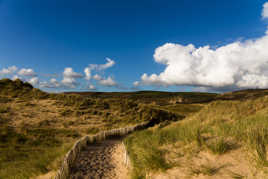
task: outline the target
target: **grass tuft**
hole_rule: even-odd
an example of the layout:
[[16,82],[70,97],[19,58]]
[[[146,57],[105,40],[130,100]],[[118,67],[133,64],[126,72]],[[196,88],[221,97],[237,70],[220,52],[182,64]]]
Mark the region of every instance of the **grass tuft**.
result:
[[223,154],[227,152],[233,148],[233,145],[228,142],[227,142],[222,138],[218,138],[220,139],[215,139],[217,140],[212,141],[208,144],[206,144],[207,148],[215,154],[219,154],[219,155]]
[[202,165],[198,167],[190,167],[191,174],[193,175],[197,175],[204,174],[202,175],[212,176],[216,174],[218,172],[220,172],[218,171],[226,166],[222,166],[216,167],[209,164],[210,165],[206,164],[208,165]]
[[231,177],[234,179],[242,179],[246,177],[242,175],[231,171],[229,171],[230,178]]

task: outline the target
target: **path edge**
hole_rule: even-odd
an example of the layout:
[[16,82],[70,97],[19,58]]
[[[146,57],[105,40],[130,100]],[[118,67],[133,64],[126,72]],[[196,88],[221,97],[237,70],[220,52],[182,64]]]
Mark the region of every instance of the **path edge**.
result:
[[[144,129],[148,126],[148,122],[144,122],[146,123],[143,123],[128,127],[115,129],[104,131],[92,136],[88,135],[85,136],[76,141],[72,148],[67,153],[64,158],[60,168],[57,173],[54,179],[68,179],[70,175],[70,170],[74,163],[78,155],[83,148],[88,145],[92,144],[92,145],[96,143],[97,142],[102,141],[110,137],[122,137],[128,134],[138,130]],[[128,166],[130,162],[129,157],[126,150],[125,151],[125,164]]]

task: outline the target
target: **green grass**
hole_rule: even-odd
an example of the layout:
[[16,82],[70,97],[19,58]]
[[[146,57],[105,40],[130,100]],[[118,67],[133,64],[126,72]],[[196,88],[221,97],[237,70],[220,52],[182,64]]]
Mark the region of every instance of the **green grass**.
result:
[[164,110],[170,111],[170,112],[181,115],[186,116],[190,115],[191,114],[195,113],[201,110],[203,106],[204,105],[198,104],[174,104],[172,105],[158,106],[157,108]]
[[30,98],[40,99],[47,98],[48,96],[48,94],[38,89],[32,88],[34,87],[30,84],[26,82],[22,82],[20,79],[13,81],[9,79],[3,79],[1,80],[0,81],[0,93],[1,95],[6,97],[8,96],[14,98],[18,97],[26,99],[32,99]]
[[75,131],[66,130],[58,129],[27,129],[27,130],[18,132],[14,128],[8,127],[1,127],[0,130],[0,178],[6,178],[4,179],[15,178],[30,178],[30,177],[45,173],[52,170],[56,170],[60,164],[60,160],[63,156],[70,148],[73,141],[79,137]]
[[220,139],[214,139],[216,140],[209,142],[211,143],[206,144],[207,148],[215,154],[219,154],[220,155],[225,153],[229,151],[230,150],[232,150],[233,146],[233,145],[228,142],[227,142],[222,138],[218,138]]
[[165,161],[164,157],[165,151],[158,148],[159,142],[160,144],[159,138],[157,139],[156,140],[157,136],[154,136],[152,131],[142,131],[130,136],[124,141],[128,151],[131,159],[133,159],[132,162],[134,169],[132,173],[132,177],[135,178],[144,178],[146,173],[146,172],[151,171],[160,170],[164,170],[169,169],[171,165]]
[[[0,132],[0,178],[7,178],[9,172],[20,178],[24,178],[46,172],[50,169],[52,161],[62,155],[67,148],[65,145],[79,137],[78,133],[67,129],[70,127],[74,128],[85,122],[81,120],[100,117],[103,124],[102,128],[109,129],[151,120],[155,124],[160,123],[158,127],[135,133],[124,139],[134,167],[133,178],[142,178],[151,171],[164,171],[174,166],[172,162],[166,158],[169,154],[166,145],[183,147],[188,146],[197,147],[199,151],[208,150],[214,154],[221,155],[230,152],[238,147],[246,147],[254,154],[257,162],[262,166],[267,166],[267,158],[266,153],[268,141],[268,105],[267,90],[251,90],[235,92],[222,95],[207,93],[176,93],[153,91],[145,91],[121,93],[74,93],[50,94],[34,88],[29,83],[25,83],[19,80],[12,81],[4,78],[0,83],[0,120],[1,125]],[[63,122],[64,129],[53,129],[55,123],[50,120],[42,120],[33,128],[24,129],[19,127],[13,130],[1,126],[10,124],[13,109],[4,104],[11,101],[25,103],[29,106],[34,105],[28,101],[48,99],[59,108],[59,118],[70,119]],[[98,129],[87,126],[84,131],[89,134],[97,133]],[[203,173],[212,174],[215,168],[200,167]],[[172,122],[185,119],[175,124]],[[12,158],[15,162],[7,161]]]
[[192,123],[186,126],[182,125],[177,125],[173,127],[167,128],[160,128],[142,131],[134,133],[127,137],[124,141],[125,144],[133,165],[134,167],[133,174],[133,178],[143,177],[150,171],[164,171],[169,168],[175,165],[165,160],[165,156],[166,150],[160,147],[166,144],[170,144],[180,140],[187,143],[194,141],[198,142],[199,138],[200,123]]
[[[151,129],[137,133],[131,135],[125,139],[125,142],[136,173],[147,173],[165,169],[167,168],[153,164],[163,159],[162,163],[168,163],[164,156],[165,152],[162,146],[179,142],[181,147],[186,146],[190,144],[194,144],[202,150],[209,150],[214,154],[221,155],[238,148],[243,147],[254,153],[255,160],[263,167],[268,166],[266,151],[266,147],[268,143],[268,98],[264,97],[260,97],[262,98],[250,99],[243,101],[216,101],[204,107],[201,111],[190,117],[185,119],[177,124],[165,125],[156,129]],[[151,156],[152,150],[162,152],[163,155],[157,155],[157,160],[146,163],[143,158],[145,154]]]
[[88,133],[86,134],[97,134],[99,132],[99,128],[93,127],[89,127],[86,132]]

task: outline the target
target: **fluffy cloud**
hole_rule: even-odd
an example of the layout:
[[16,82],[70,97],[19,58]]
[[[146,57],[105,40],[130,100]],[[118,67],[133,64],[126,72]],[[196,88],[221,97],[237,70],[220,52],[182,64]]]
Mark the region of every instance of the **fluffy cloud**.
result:
[[[62,74],[62,78],[59,82],[55,79],[59,77],[59,75],[52,74],[44,74],[40,75],[52,78],[48,81],[43,81],[39,79],[39,78],[33,69],[29,68],[25,68],[19,69],[15,66],[11,66],[7,68],[4,68],[0,70],[0,75],[13,75],[12,79],[14,80],[17,79],[21,79],[30,83],[35,86],[38,85],[42,88],[77,88],[79,84],[77,81],[79,78],[83,78],[88,81],[92,79],[92,78],[98,82],[98,84],[105,86],[109,86],[109,87],[118,85],[117,84],[112,77],[108,77],[107,79],[98,74],[91,73],[94,72],[104,74],[104,70],[111,67],[115,64],[115,62],[109,58],[106,58],[107,63],[101,64],[91,64],[87,67],[84,70],[84,75],[80,73],[74,71],[73,68],[69,67],[65,68]],[[86,89],[92,90],[96,90],[96,87],[91,84],[86,87]]]
[[32,77],[36,76],[36,74],[33,69],[28,69],[22,68],[18,73],[19,75],[24,76],[28,76]]
[[[84,69],[85,77],[86,80],[90,80],[92,76],[92,72],[93,70],[100,71],[106,70],[106,69],[111,67],[114,66],[115,62],[116,61],[111,60],[113,59],[107,58],[106,59],[107,62],[104,64],[91,64],[87,67]],[[101,80],[102,79],[101,76],[100,76],[96,74],[97,75],[93,76],[93,79],[97,80]]]
[[84,71],[85,75],[85,79],[87,80],[90,80],[91,78],[91,70],[88,66],[87,69],[86,67]]
[[82,74],[75,72],[74,72],[72,68],[68,67],[69,68],[65,68],[63,74],[64,77],[67,78],[81,78],[84,76]]
[[268,52],[266,49],[268,46],[268,36],[263,37],[254,41],[240,42],[235,42],[231,44],[214,49],[212,49],[208,46],[196,48],[192,44],[185,46],[168,43],[156,49],[154,56],[156,62],[166,65],[165,70],[159,74],[153,74],[149,76],[145,73],[141,78],[143,83],[147,84],[164,85],[183,85],[204,86],[221,87],[234,85],[243,88],[251,88],[256,87],[263,88],[268,87],[268,74],[266,69],[268,68]]
[[96,90],[96,87],[95,86],[91,84],[91,85],[88,86],[88,89],[91,90]]
[[51,78],[49,82],[40,82],[40,87],[45,88],[57,88],[61,87],[61,84],[54,78],[52,78],[52,80]]
[[117,86],[117,83],[114,81],[115,80],[110,77],[106,78],[108,79],[103,79],[99,80],[99,84],[103,86],[112,87]]
[[34,77],[28,80],[28,82],[34,86],[39,84],[39,78],[38,77]]
[[106,58],[106,61],[108,61],[104,64],[99,65],[96,67],[98,71],[99,70],[104,70],[111,67],[115,65],[115,61],[111,60],[110,58]]
[[0,75],[5,75],[12,74],[16,72],[18,68],[15,66],[10,66],[12,67],[4,68],[0,71]]
[[[115,61],[109,58],[106,58],[106,63],[104,64],[91,64],[87,67],[84,69],[85,77],[86,80],[90,80],[92,78],[98,81],[98,85],[99,84],[103,86],[109,86],[107,87],[117,86],[117,84],[114,80],[113,78],[109,77],[106,79],[99,75],[100,74],[94,74],[96,75],[92,76],[92,71],[103,71],[115,65]],[[88,89],[93,90],[97,89],[94,87],[96,86],[91,85],[90,85]]]
[[94,79],[98,81],[102,79],[103,78],[99,75],[97,74],[93,76],[93,80]]
[[268,2],[266,2],[263,6],[262,17],[264,18],[268,18]]
[[66,67],[63,73],[63,80],[61,81],[62,83],[65,87],[74,88],[76,87],[78,83],[76,81],[77,78],[82,78],[83,76],[82,74],[75,72],[74,72],[72,68],[68,67],[67,69]]
[[137,87],[141,84],[140,83],[139,81],[135,81],[134,83],[133,81],[133,86],[136,87]]
[[91,75],[91,71],[94,70],[100,71],[105,70],[108,68],[109,68],[115,65],[115,61],[111,60],[113,59],[107,58],[106,59],[107,62],[104,64],[91,64],[87,67],[86,67],[84,71],[86,75],[86,79],[88,74],[89,76]]
[[12,80],[16,80],[20,78],[19,77],[18,75],[14,75],[12,78]]
[[115,80],[111,77],[110,76],[106,78],[106,79],[97,74],[93,76],[93,79],[97,80],[99,85],[110,87],[119,87],[119,86]]
[[54,78],[53,77],[50,81],[50,84],[54,87],[56,88],[61,86],[61,84]]
[[[141,78],[141,83],[149,85],[162,85],[166,86],[173,85],[179,85],[202,86],[216,88],[226,88],[230,87],[237,88],[268,88],[268,49],[267,51],[268,43],[268,34],[267,34],[259,39],[244,41],[246,42],[236,42],[214,49],[209,46],[205,46],[197,48],[192,44],[185,46],[179,44],[167,43],[159,47],[155,50],[154,57],[155,61],[166,66],[163,72],[159,74],[143,74]],[[264,5],[266,8],[268,5]]]

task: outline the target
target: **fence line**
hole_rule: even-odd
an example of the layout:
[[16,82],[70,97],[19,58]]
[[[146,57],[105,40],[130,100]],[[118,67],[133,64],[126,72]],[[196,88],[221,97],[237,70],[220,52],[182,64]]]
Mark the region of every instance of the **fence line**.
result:
[[[117,137],[124,136],[134,131],[146,128],[148,125],[148,123],[141,123],[143,124],[138,124],[134,126],[116,129],[108,130],[109,131],[104,131],[92,136],[88,136],[88,135],[83,137],[77,141],[75,143],[71,149],[65,156],[61,166],[58,172],[55,177],[55,179],[68,179],[70,175],[70,170],[74,163],[76,159],[76,158],[82,149],[88,145],[92,144],[93,145],[98,142],[106,139],[110,137]],[[129,158],[127,153],[125,149],[125,164],[129,166]]]

